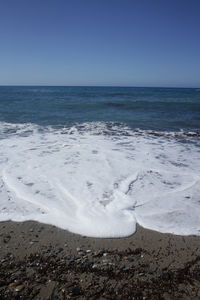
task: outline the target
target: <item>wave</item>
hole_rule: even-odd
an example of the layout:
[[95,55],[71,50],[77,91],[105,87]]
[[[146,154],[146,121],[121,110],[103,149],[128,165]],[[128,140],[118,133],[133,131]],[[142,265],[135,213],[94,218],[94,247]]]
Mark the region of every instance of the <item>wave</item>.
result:
[[[199,196],[200,192],[200,163],[199,140],[193,133],[177,132],[158,132],[139,130],[133,130],[123,124],[97,122],[91,123],[75,124],[71,127],[43,127],[31,124],[18,124],[0,123],[1,138],[0,147],[0,198],[0,220],[6,220],[11,219],[17,221],[34,220],[55,225],[73,232],[88,236],[101,237],[120,237],[134,234],[137,222],[144,227],[159,231],[185,235],[192,234],[200,235],[200,224],[199,220],[200,208]],[[180,142],[178,136],[184,137],[184,142]],[[197,140],[197,144],[191,143],[192,139]]]
[[170,137],[174,138],[179,137],[192,137],[196,138],[200,137],[200,131],[197,130],[193,131],[187,131],[182,129],[178,131],[163,131],[143,129],[138,128],[134,129],[123,123],[115,122],[94,122],[74,123],[71,127],[71,125],[42,126],[36,124],[30,123],[17,123],[0,122],[0,135],[2,139],[4,135],[7,137],[10,135],[18,135],[25,136],[39,132],[47,133],[52,131],[57,132],[61,134],[67,134],[71,135],[76,134],[89,134],[94,135],[117,136],[136,136],[141,135],[145,136],[166,137]]

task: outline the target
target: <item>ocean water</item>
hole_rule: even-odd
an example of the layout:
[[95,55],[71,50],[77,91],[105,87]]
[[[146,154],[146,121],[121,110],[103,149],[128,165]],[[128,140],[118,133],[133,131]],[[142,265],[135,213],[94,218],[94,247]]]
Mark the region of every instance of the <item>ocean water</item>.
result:
[[0,221],[11,219],[17,221],[34,220],[55,225],[79,234],[96,237],[121,237],[133,234],[137,223],[144,227],[162,232],[187,235],[192,234],[200,235],[200,89],[150,88],[81,87],[29,87],[0,87]]

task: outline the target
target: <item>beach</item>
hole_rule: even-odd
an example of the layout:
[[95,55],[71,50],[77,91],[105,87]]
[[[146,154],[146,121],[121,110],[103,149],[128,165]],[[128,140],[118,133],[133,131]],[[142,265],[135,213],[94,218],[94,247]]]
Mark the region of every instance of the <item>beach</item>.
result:
[[130,299],[200,299],[200,236],[181,236],[161,233],[143,228],[137,225],[137,230],[135,234],[126,238],[90,238],[74,234],[50,225],[29,221],[23,223],[7,221],[0,223],[0,299]]
[[0,300],[178,300],[200,300],[200,59],[199,19],[200,1],[82,1],[12,1],[1,1],[0,10],[1,39],[0,72]]
[[200,299],[200,203],[199,199],[200,189],[199,91],[196,89],[168,88],[88,87],[13,87],[0,87],[0,284],[0,299],[44,300],[55,299],[121,299],[126,300],[143,299]]

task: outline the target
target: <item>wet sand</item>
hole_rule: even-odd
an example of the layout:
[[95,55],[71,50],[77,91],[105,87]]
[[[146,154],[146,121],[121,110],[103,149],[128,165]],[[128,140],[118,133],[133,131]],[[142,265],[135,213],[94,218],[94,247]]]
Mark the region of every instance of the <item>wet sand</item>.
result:
[[0,299],[90,299],[193,299],[200,299],[200,237],[194,236],[178,236],[170,234],[163,234],[137,226],[137,232],[131,237],[116,239],[104,239],[83,237],[55,227],[31,221],[22,223],[9,221],[0,223]]

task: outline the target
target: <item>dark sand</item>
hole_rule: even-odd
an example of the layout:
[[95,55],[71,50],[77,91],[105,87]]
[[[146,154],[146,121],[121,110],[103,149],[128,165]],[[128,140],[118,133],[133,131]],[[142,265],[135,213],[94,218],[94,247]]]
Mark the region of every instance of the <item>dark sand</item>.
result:
[[192,236],[179,236],[168,234],[164,234],[142,228],[138,225],[136,234],[128,238],[112,239],[104,239],[90,238],[76,235],[49,225],[32,222],[17,223],[8,221],[0,223],[0,299],[33,299],[37,300],[48,299],[148,299],[200,299],[200,237]]

